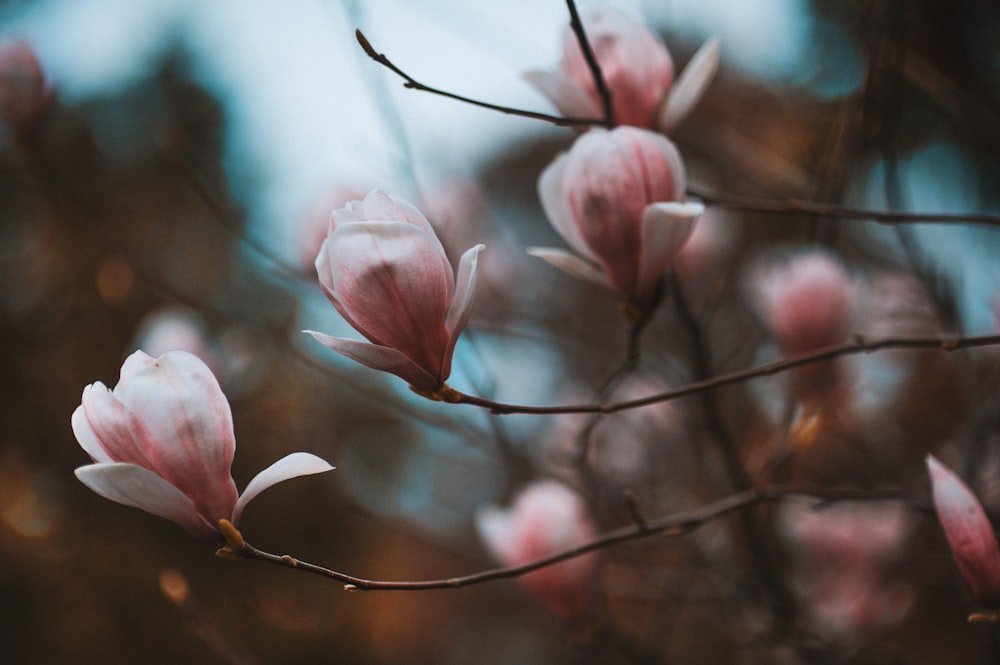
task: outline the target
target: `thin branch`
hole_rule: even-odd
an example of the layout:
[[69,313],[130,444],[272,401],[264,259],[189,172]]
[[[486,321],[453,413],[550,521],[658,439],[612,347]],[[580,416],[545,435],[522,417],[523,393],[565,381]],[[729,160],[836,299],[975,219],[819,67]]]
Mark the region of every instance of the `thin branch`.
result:
[[929,500],[911,498],[896,492],[870,491],[847,489],[815,490],[802,491],[783,488],[763,488],[742,491],[696,509],[675,513],[610,531],[583,545],[554,554],[523,565],[497,568],[467,575],[440,579],[413,581],[389,581],[361,578],[297,559],[288,555],[275,555],[248,545],[237,532],[238,548],[225,547],[219,550],[219,556],[226,558],[242,558],[256,560],[317,575],[343,583],[348,591],[364,591],[387,590],[408,591],[461,588],[495,580],[512,578],[599,550],[630,541],[658,535],[676,537],[684,535],[717,518],[764,503],[778,502],[786,500],[818,502],[817,509],[828,503],[843,501],[902,501],[919,510],[932,511]]
[[567,117],[525,110],[481,101],[420,83],[389,60],[383,53],[377,52],[359,28],[355,33],[356,38],[364,51],[371,59],[390,70],[404,80],[404,87],[445,97],[475,106],[488,109],[510,115],[545,121],[560,126],[598,126],[606,124],[604,119]]
[[540,406],[519,405],[495,402],[449,389],[440,399],[444,401],[486,408],[497,414],[521,414],[544,415],[571,413],[612,413],[676,399],[720,387],[780,373],[790,369],[843,356],[874,352],[891,349],[911,349],[926,348],[947,351],[994,345],[1000,345],[1000,334],[963,337],[938,336],[889,338],[868,340],[861,336],[855,336],[854,341],[792,356],[788,358],[694,382],[676,389],[633,400],[595,404]]
[[696,186],[688,186],[687,194],[702,200],[708,206],[752,212],[761,212],[794,215],[804,213],[848,219],[869,220],[881,224],[892,225],[914,223],[966,224],[978,224],[994,226],[1000,226],[1000,216],[980,213],[914,213],[882,211],[828,204],[794,198],[784,199],[772,199],[724,196]]
[[604,78],[602,71],[591,46],[578,12],[574,0],[566,0],[567,7],[570,15],[570,24],[579,44],[582,53],[593,78],[597,93],[601,100],[604,114],[603,125],[609,129],[614,127],[614,114],[612,102],[612,94]]

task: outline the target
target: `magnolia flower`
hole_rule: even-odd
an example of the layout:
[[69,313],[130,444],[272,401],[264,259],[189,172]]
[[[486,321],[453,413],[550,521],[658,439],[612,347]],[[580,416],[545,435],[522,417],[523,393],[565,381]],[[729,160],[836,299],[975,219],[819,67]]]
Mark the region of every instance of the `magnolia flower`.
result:
[[[709,39],[695,55],[675,84],[672,59],[664,43],[643,24],[616,9],[593,7],[584,12],[581,20],[605,81],[611,93],[615,124],[652,128],[669,133],[687,116],[700,99],[716,72],[719,58],[719,44],[716,38]],[[575,33],[567,26],[563,39],[563,54],[558,72],[528,71],[525,78],[551,100],[565,117],[598,118],[603,116],[602,102]]]
[[988,517],[980,502],[972,492],[952,471],[931,455],[927,455],[926,462],[931,481],[935,509],[951,550],[954,559],[977,601],[992,609],[1000,608],[1000,548]]
[[680,155],[672,143],[661,134],[624,125],[611,131],[596,129],[579,136],[569,151],[560,155],[542,173],[538,186],[542,205],[552,225],[578,255],[552,248],[530,248],[529,252],[574,275],[605,286],[618,293],[632,306],[644,313],[654,305],[663,275],[692,232],[696,218],[703,212],[702,204],[682,202],[685,190],[685,171]]
[[[506,566],[522,565],[582,545],[595,537],[595,529],[581,496],[561,483],[551,479],[530,484],[519,493],[510,509],[504,510],[494,507],[483,508],[476,515],[476,525],[481,539],[499,562]],[[596,562],[596,554],[589,553],[560,563],[539,569],[518,578],[518,582],[534,593],[553,611],[562,616],[571,616],[585,609],[588,596],[588,583]]]
[[314,455],[298,452],[282,458],[252,479],[240,497],[237,492],[230,470],[236,448],[230,407],[214,376],[202,361],[187,352],[173,351],[154,358],[138,350],[124,361],[119,382],[112,391],[99,381],[84,388],[82,404],[72,414],[72,428],[79,443],[95,463],[76,469],[76,475],[88,488],[108,499],[172,520],[198,537],[219,539],[218,523],[222,518],[237,526],[246,504],[262,491],[286,479],[328,471],[334,467]]
[[327,347],[368,367],[396,374],[418,390],[432,391],[441,387],[449,376],[454,346],[471,313],[474,297],[477,257],[483,246],[478,245],[466,251],[460,261],[457,280],[443,248],[426,217],[409,203],[374,190],[361,201],[355,201],[332,214],[327,237],[316,260],[316,268],[323,291],[340,314],[371,343],[306,331]]
[[43,72],[32,48],[29,43],[23,40],[12,40],[0,46],[0,118],[15,134],[23,136],[31,133],[47,112],[52,102],[53,94],[46,84]]

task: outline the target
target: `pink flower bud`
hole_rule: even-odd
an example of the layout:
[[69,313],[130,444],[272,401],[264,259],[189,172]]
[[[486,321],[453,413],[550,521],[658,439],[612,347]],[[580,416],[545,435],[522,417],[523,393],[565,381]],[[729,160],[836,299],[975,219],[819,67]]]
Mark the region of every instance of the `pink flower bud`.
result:
[[23,136],[31,133],[43,118],[52,102],[53,96],[52,91],[46,85],[43,73],[33,50],[27,41],[14,40],[0,46],[0,118],[15,135]]
[[1000,608],[1000,548],[988,517],[980,502],[972,492],[955,474],[932,455],[928,455],[926,461],[932,485],[933,498],[938,517],[950,547],[954,559],[977,601],[990,608]]
[[266,488],[290,478],[328,471],[334,467],[308,453],[294,453],[279,460],[253,478],[239,497],[230,470],[236,448],[230,407],[214,376],[204,363],[191,354],[179,351],[166,353],[156,359],[138,350],[125,360],[118,383],[112,391],[99,381],[84,388],[82,403],[72,414],[72,428],[80,445],[96,463],[77,468],[76,475],[88,488],[108,499],[172,520],[197,536],[218,540],[218,521],[224,518],[237,525],[246,504]]
[[[674,66],[665,44],[644,25],[620,11],[604,7],[592,7],[584,10],[581,20],[605,81],[611,93],[613,111],[616,124],[670,131],[690,112],[715,74],[718,62],[718,41],[711,40],[696,54],[673,90]],[[558,72],[532,71],[526,73],[524,77],[550,99],[565,117],[600,118],[603,114],[602,104],[590,69],[586,61],[575,33],[567,26],[563,39],[563,55]]]
[[339,313],[372,344],[306,331],[329,348],[368,367],[396,374],[418,390],[435,390],[449,377],[454,346],[471,313],[474,297],[477,256],[484,246],[478,245],[466,251],[460,261],[457,280],[442,246],[425,216],[408,203],[374,190],[362,201],[356,201],[333,213],[327,237],[316,260],[319,281],[325,293]]
[[771,330],[786,353],[794,354],[817,349],[844,341],[849,333],[853,320],[856,296],[853,281],[837,259],[824,252],[816,250],[798,254],[785,263],[772,266],[764,270],[757,283],[758,308],[764,321]]
[[566,271],[614,290],[633,306],[645,312],[654,304],[662,277],[690,235],[703,206],[695,203],[682,203],[685,189],[685,171],[679,153],[671,142],[660,134],[632,127],[619,127],[610,131],[596,129],[579,136],[570,150],[560,155],[541,175],[538,187],[542,205],[553,226],[579,256],[557,249],[532,247],[529,252]]
[[[595,538],[595,529],[581,497],[568,487],[553,480],[532,483],[519,493],[510,509],[502,510],[495,507],[482,508],[477,514],[476,525],[481,538],[496,559],[505,566],[523,565],[581,545]],[[596,554],[590,553],[531,572],[518,578],[520,583],[535,594],[555,613],[565,617],[573,616],[587,608],[590,578],[596,563]]]

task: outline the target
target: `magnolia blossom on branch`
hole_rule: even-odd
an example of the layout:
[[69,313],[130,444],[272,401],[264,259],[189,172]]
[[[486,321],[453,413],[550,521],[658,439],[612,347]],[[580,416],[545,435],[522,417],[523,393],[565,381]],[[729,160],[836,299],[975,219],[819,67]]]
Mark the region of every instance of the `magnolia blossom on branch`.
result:
[[560,155],[542,173],[538,186],[542,205],[551,223],[576,254],[555,248],[529,248],[529,252],[572,274],[616,291],[634,311],[635,318],[642,318],[656,303],[664,274],[692,232],[696,220],[703,210],[701,204],[684,202],[685,170],[679,153],[672,143],[662,135],[634,127],[622,126],[612,130],[595,129],[578,137],[569,151]]
[[663,41],[651,32],[647,26],[621,11],[606,7],[589,7],[583,13],[582,26],[598,67],[596,72],[586,57],[586,46],[571,25],[563,35],[562,56],[557,72],[534,70],[525,73],[525,79],[550,99],[560,112],[567,117],[598,117],[602,115],[602,94],[598,87],[597,72],[603,78],[610,94],[614,123],[670,132],[690,113],[715,75],[719,58],[719,41],[713,37],[704,44],[675,84],[673,60]]
[[366,366],[397,375],[419,391],[431,392],[441,389],[450,372],[454,346],[471,313],[474,300],[477,258],[484,245],[469,248],[460,259],[457,279],[441,243],[425,216],[409,203],[374,190],[361,201],[354,201],[332,214],[328,233],[315,262],[322,290],[340,314],[371,343],[306,331],[327,347]]
[[205,539],[220,540],[219,523],[222,519],[237,525],[247,503],[267,488],[291,478],[324,472],[334,468],[313,454],[299,452],[288,455],[255,476],[239,496],[230,471],[236,446],[230,407],[213,374],[201,360],[187,352],[173,351],[154,358],[138,350],[125,360],[118,384],[110,391],[101,381],[85,387],[81,404],[72,414],[72,428],[79,443],[95,463],[78,468],[75,475],[90,489],[108,499],[173,521],[192,533]]

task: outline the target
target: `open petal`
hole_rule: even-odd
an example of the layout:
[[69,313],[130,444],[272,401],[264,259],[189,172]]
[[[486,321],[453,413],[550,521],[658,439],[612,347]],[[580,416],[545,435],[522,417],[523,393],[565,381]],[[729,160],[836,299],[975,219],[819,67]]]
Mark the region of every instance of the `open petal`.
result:
[[657,121],[657,127],[663,132],[669,134],[687,117],[700,100],[708,86],[714,78],[718,67],[720,55],[720,43],[718,38],[713,36],[700,47],[669,92]]
[[955,561],[970,587],[977,600],[992,608],[1000,607],[1000,548],[990,522],[980,502],[966,485],[953,472],[929,454],[926,461],[931,481],[935,507]]
[[574,276],[608,289],[612,289],[604,272],[590,263],[573,254],[557,248],[535,247],[529,247],[526,251],[530,255],[540,258],[554,266]]
[[664,273],[693,232],[696,220],[704,211],[704,206],[699,203],[662,202],[649,205],[644,209],[641,221],[641,247],[637,295],[642,299],[650,297]]
[[276,484],[293,478],[321,473],[335,468],[324,460],[312,454],[301,452],[295,452],[277,461],[256,475],[250,482],[239,499],[234,509],[231,520],[234,525],[238,524],[246,504],[263,491]]
[[466,251],[461,258],[456,283],[456,290],[446,318],[446,326],[448,333],[448,344],[445,350],[444,361],[441,371],[442,381],[449,376],[453,350],[459,335],[467,323],[471,313],[475,298],[475,291],[478,256],[485,246],[480,244]]
[[75,470],[75,474],[80,481],[93,491],[103,497],[121,504],[138,508],[157,516],[171,520],[196,535],[207,538],[217,538],[217,529],[198,512],[190,498],[158,475],[140,466],[124,463],[91,464]]
[[599,119],[603,117],[603,112],[598,101],[583,88],[561,74],[540,70],[532,70],[524,73],[523,77],[526,81],[551,100],[563,117],[570,118],[588,118]]
[[304,331],[328,348],[354,361],[373,369],[390,373],[402,378],[415,388],[426,390],[431,390],[439,386],[440,380],[395,349],[365,342],[332,336],[310,330]]
[[[545,213],[554,228],[574,251],[597,262],[597,258],[593,253],[580,231],[570,206],[564,183],[567,160],[567,153],[563,153],[545,168],[538,181],[538,194]],[[604,130],[594,129],[587,136],[595,132],[603,132]]]
[[229,516],[238,496],[230,472],[235,446],[232,418],[228,402],[213,374],[204,363],[192,354],[177,351],[164,354],[153,365],[133,375],[122,392],[129,430],[137,446],[149,461],[148,467],[185,493],[206,516],[212,520]]

